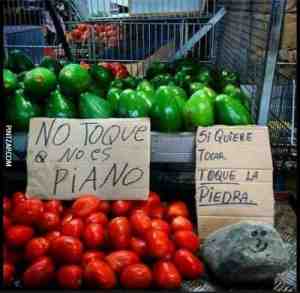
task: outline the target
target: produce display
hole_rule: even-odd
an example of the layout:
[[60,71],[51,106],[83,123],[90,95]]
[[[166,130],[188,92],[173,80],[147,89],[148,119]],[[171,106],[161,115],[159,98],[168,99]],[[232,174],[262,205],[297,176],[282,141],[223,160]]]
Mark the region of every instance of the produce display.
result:
[[93,25],[89,24],[78,24],[75,28],[66,34],[67,41],[72,41],[78,43],[83,43],[87,42],[92,36],[93,32],[94,34],[93,39],[96,43],[104,45],[107,48],[113,48],[117,47],[119,42],[123,40],[124,35],[121,28],[118,24],[97,24]]
[[237,74],[225,70],[217,71],[199,64],[195,60],[183,59],[170,64],[154,62],[148,67],[144,78],[130,75],[124,65],[120,63],[88,64],[83,63],[77,64],[45,57],[39,66],[33,67],[32,63],[26,55],[19,51],[13,51],[9,53],[3,73],[5,97],[7,104],[6,120],[18,130],[27,131],[30,118],[40,116],[74,118],[106,118],[113,117],[128,118],[151,117],[152,130],[166,132],[194,131],[199,126],[210,126],[215,124],[232,125],[245,125],[254,123],[250,113],[249,99],[240,88]]
[[169,203],[163,203],[157,193],[151,191],[147,201],[129,201],[121,200],[108,202],[87,194],[74,201],[63,201],[54,200],[42,201],[36,198],[28,197],[23,192],[15,192],[11,197],[3,196],[3,227],[4,231],[3,258],[3,280],[5,287],[11,287],[16,282],[23,288],[61,288],[65,289],[96,288],[110,289],[115,288],[138,289],[154,288],[171,289],[179,288],[183,280],[194,280],[202,276],[204,272],[204,265],[197,255],[200,245],[200,237],[194,232],[188,208],[184,202],[176,201]]

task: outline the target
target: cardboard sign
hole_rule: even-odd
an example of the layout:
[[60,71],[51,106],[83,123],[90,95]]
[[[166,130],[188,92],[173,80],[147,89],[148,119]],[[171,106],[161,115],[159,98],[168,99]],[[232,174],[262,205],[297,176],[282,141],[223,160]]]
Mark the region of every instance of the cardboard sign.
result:
[[273,169],[271,152],[267,127],[253,126],[216,126],[204,128],[199,127],[197,131],[196,142],[196,170],[195,174],[196,188],[196,205],[198,225],[198,231],[202,238],[206,238],[208,234],[223,226],[235,223],[244,220],[256,220],[273,224],[274,210],[273,185]]
[[149,193],[150,140],[150,119],[63,119],[35,118],[30,121],[29,139],[27,153],[27,194],[45,199],[72,199],[86,193],[93,194],[107,200],[123,199],[134,200],[147,198]]

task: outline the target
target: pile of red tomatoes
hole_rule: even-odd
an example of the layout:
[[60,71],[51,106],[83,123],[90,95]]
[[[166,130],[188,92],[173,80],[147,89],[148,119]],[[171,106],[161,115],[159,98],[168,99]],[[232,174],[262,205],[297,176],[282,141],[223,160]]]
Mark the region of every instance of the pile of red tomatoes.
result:
[[[44,201],[34,198],[28,198],[24,193],[15,192],[11,197],[3,197],[3,222],[5,237],[3,248],[3,282],[6,287],[10,287],[15,279],[20,279],[23,287],[28,288],[45,288],[54,283],[59,287],[68,289],[89,288],[101,288],[108,289],[120,287],[134,289],[157,288],[171,289],[180,288],[183,279],[197,279],[203,274],[204,268],[202,263],[195,254],[198,250],[200,245],[199,237],[194,232],[188,209],[185,203],[181,201],[175,201],[167,204],[162,203],[157,193],[151,192],[147,201],[105,201],[90,195],[85,195],[72,202],[54,200]],[[20,272],[19,264],[24,264]]]

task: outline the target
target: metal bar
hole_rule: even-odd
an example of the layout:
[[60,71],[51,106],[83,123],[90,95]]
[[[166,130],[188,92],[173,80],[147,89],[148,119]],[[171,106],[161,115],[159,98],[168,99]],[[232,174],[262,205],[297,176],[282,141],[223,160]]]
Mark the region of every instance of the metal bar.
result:
[[270,103],[272,94],[274,79],[275,72],[277,63],[278,53],[280,44],[281,30],[284,17],[286,2],[285,0],[274,0],[272,6],[272,11],[270,27],[269,36],[269,42],[267,51],[266,56],[264,76],[264,81],[262,86],[260,103],[258,119],[258,125],[266,125],[268,121],[270,107]]
[[189,39],[186,43],[175,55],[172,59],[171,61],[178,59],[187,54],[188,51],[192,49],[194,45],[204,37],[218,22],[223,18],[226,13],[226,11],[224,7],[223,6],[208,22],[208,23],[203,26],[197,33],[193,35],[193,37]]

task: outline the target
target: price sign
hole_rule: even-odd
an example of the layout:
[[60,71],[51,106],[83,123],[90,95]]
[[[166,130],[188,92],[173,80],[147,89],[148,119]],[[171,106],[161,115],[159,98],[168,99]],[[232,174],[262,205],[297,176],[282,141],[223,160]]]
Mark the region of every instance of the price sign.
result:
[[270,147],[268,131],[267,127],[253,126],[235,126],[231,127],[225,126],[215,126],[206,128],[198,127],[196,139],[196,170],[195,174],[196,188],[196,204],[198,223],[198,229],[201,236],[205,238],[209,234],[220,227],[238,222],[242,220],[257,220],[272,224],[274,216],[273,175],[272,157]]
[[149,192],[150,141],[150,119],[63,119],[35,118],[30,121],[29,139],[27,153],[27,194],[45,199],[72,199],[86,193],[94,194],[102,198],[111,200],[120,199],[147,199]]

